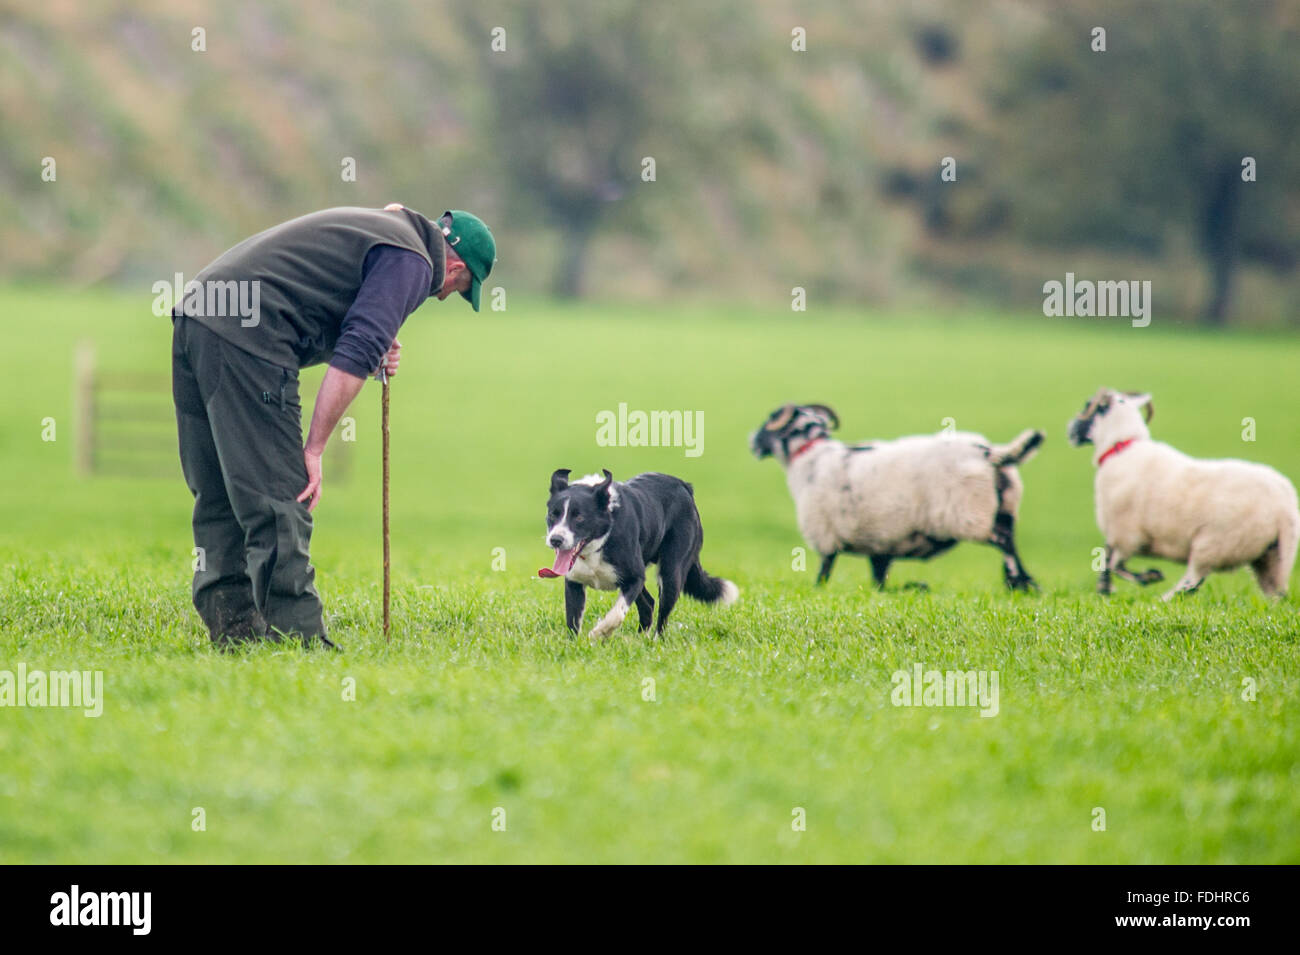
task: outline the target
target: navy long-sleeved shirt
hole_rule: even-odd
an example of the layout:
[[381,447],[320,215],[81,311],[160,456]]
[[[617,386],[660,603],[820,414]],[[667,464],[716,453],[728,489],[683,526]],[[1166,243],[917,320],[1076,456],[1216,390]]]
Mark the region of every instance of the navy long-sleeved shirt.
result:
[[422,304],[429,296],[432,272],[428,262],[415,252],[389,245],[377,245],[369,251],[363,264],[363,281],[353,302],[341,323],[339,336],[329,364],[357,377],[365,378],[375,373],[407,316]]

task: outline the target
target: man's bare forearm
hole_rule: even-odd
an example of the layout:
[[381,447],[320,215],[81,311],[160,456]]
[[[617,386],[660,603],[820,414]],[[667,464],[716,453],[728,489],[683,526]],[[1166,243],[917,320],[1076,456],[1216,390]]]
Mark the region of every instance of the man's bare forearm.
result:
[[305,450],[315,455],[323,454],[327,441],[343,414],[365,384],[365,380],[331,366],[327,370],[317,395]]

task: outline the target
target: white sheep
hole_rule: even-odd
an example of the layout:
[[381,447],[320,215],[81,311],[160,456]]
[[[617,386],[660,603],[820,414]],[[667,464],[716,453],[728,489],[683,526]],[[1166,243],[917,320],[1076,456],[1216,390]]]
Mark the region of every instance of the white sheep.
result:
[[1100,389],[1069,426],[1069,439],[1073,445],[1094,444],[1096,518],[1106,544],[1106,560],[1098,581],[1098,591],[1107,594],[1113,591],[1112,574],[1143,585],[1164,579],[1156,568],[1135,574],[1124,566],[1130,556],[1159,557],[1187,564],[1185,574],[1163,599],[1195,591],[1209,573],[1251,566],[1265,595],[1282,596],[1287,589],[1300,539],[1300,514],[1295,487],[1284,475],[1265,465],[1233,459],[1207,460],[1193,458],[1162,442],[1152,440],[1148,428],[1153,412],[1150,394]]
[[826,405],[786,405],[776,410],[750,438],[751,451],[760,459],[774,455],[785,469],[802,536],[822,557],[817,583],[827,582],[835,559],[841,552],[869,556],[876,585],[883,588],[890,562],[897,558],[928,559],[964,540],[990,543],[1003,553],[1004,581],[1013,590],[1037,588],[1020,561],[1014,542],[1014,525],[1024,486],[1014,465],[1028,459],[1044,439],[1042,431],[1026,430],[1010,444],[994,446],[979,434],[961,432],[903,437],[896,440],[847,445],[829,436],[840,425],[836,413]]

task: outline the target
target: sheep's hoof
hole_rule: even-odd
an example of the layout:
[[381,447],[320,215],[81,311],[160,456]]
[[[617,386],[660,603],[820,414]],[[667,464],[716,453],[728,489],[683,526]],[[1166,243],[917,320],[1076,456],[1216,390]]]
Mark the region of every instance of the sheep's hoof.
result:
[[1165,579],[1163,573],[1158,569],[1152,568],[1137,575],[1137,579],[1140,584],[1144,586],[1154,583],[1160,582]]

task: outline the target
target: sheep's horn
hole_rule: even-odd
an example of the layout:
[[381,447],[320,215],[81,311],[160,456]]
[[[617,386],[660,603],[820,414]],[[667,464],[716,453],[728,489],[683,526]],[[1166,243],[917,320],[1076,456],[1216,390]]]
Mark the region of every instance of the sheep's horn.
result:
[[1152,398],[1144,392],[1133,392],[1125,392],[1127,396],[1136,398],[1146,395],[1147,401],[1142,405],[1142,409],[1145,420],[1148,425],[1153,417],[1154,411]]
[[1107,392],[1107,388],[1100,388],[1088,402],[1080,417],[1088,417],[1095,414],[1100,407],[1101,403]]
[[832,430],[836,430],[840,426],[840,422],[838,416],[835,411],[828,406],[823,404],[812,404],[805,407],[825,413],[829,418],[831,422],[830,426]]
[[792,404],[787,404],[774,413],[777,416],[768,421],[764,426],[764,430],[771,431],[779,431],[785,427],[792,418],[795,412],[795,406]]

